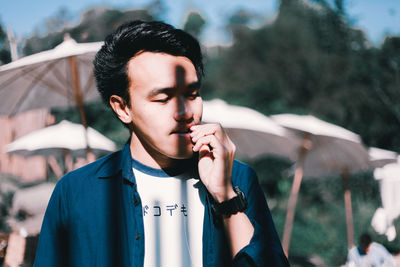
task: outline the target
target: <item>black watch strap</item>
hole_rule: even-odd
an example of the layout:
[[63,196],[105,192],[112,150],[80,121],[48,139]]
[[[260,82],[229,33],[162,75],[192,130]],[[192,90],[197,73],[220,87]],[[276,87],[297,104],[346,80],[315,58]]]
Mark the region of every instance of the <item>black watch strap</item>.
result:
[[237,194],[238,195],[229,200],[219,203],[214,201],[212,204],[212,208],[216,216],[237,214],[235,213],[243,211],[247,208],[248,204],[247,200],[244,194],[239,188],[240,187],[234,187],[233,189]]

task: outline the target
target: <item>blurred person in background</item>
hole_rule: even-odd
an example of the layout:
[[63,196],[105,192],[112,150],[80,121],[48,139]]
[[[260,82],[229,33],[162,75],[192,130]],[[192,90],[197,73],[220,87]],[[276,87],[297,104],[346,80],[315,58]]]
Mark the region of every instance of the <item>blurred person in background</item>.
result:
[[104,101],[129,130],[131,137],[123,149],[68,174],[59,181],[49,202],[43,223],[35,263],[36,267],[55,266],[278,266],[289,266],[283,251],[270,212],[254,171],[249,166],[235,160],[235,147],[220,125],[214,124],[201,124],[202,104],[200,89],[203,72],[202,56],[199,42],[185,32],[162,22],[133,21],[124,24],[108,37],[94,60],[94,71],[98,89]]
[[371,266],[376,267],[382,266],[389,267],[394,267],[394,261],[392,256],[383,245],[379,244],[380,243],[373,242],[369,234],[363,233],[360,237],[359,242],[359,246],[353,248],[349,251],[348,258],[348,266],[351,267],[355,266],[360,267],[367,267]]

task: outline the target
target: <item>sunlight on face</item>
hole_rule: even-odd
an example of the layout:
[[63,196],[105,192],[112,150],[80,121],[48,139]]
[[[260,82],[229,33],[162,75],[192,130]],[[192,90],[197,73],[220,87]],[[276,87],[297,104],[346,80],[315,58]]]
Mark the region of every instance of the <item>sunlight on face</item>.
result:
[[128,64],[128,74],[131,83],[129,89],[131,104],[131,120],[133,127],[131,146],[133,157],[144,163],[152,164],[153,160],[167,162],[174,159],[190,158],[193,154],[191,139],[189,133],[189,127],[200,123],[202,112],[202,100],[199,94],[200,85],[195,68],[191,61],[185,57],[179,57],[161,53],[143,52],[131,59]]

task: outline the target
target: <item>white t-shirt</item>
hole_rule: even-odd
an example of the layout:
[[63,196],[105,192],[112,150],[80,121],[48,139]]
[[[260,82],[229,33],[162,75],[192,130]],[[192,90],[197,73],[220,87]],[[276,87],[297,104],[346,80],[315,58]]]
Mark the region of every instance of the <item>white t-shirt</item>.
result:
[[202,266],[202,241],[204,210],[204,205],[206,190],[199,179],[195,179],[195,175],[191,174],[184,170],[170,170],[166,171],[149,167],[133,160],[133,171],[136,179],[137,187],[142,202],[145,237],[145,253],[144,266],[147,267],[177,267]]
[[394,267],[393,259],[391,255],[385,248],[385,247],[378,243],[372,242],[369,248],[368,254],[361,255],[357,247],[353,247],[349,252],[348,259],[348,265],[346,266],[353,267],[378,267],[383,266],[390,267]]

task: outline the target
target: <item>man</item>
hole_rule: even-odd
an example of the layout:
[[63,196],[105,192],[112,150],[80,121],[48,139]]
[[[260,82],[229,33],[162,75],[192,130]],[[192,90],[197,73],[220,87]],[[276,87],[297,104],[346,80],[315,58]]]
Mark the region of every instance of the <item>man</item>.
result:
[[131,138],[122,150],[68,174],[58,182],[48,206],[42,228],[36,259],[35,266],[245,266],[284,266],[288,265],[280,244],[268,207],[253,170],[244,164],[234,160],[235,147],[220,125],[201,124],[202,102],[199,92],[203,73],[202,56],[198,42],[187,33],[160,22],[133,21],[120,26],[115,33],[107,37],[104,45],[97,54],[94,63],[97,86],[105,103],[110,106],[116,115],[130,130]]
[[373,266],[377,267],[380,266],[393,267],[394,263],[392,255],[387,251],[385,247],[380,244],[373,242],[371,238],[367,233],[363,233],[360,237],[359,243],[359,247],[354,247],[349,251],[348,260],[348,266],[366,267]]

